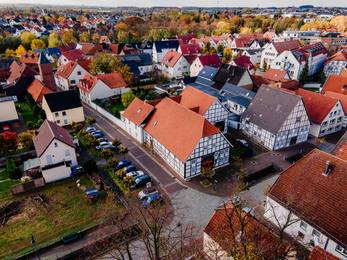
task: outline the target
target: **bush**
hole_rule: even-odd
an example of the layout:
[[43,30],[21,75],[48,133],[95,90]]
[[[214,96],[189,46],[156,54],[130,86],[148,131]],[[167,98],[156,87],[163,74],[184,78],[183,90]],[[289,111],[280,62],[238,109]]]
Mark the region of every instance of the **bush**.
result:
[[131,176],[125,176],[123,180],[124,184],[128,186],[129,188],[134,182],[134,178]]
[[21,178],[22,176],[21,172],[20,171],[16,166],[16,164],[14,160],[12,159],[10,159],[6,161],[6,170],[10,179],[14,179],[17,180]]
[[115,174],[118,178],[123,179],[125,177],[126,173],[124,170],[125,169],[121,169],[117,171],[116,170]]
[[87,117],[86,120],[85,120],[88,125],[90,125],[95,124],[96,120],[95,118],[91,117]]
[[112,141],[112,145],[116,147],[119,147],[117,146],[121,145],[121,141],[119,139],[115,139]]
[[113,157],[109,159],[107,163],[107,165],[109,168],[113,168],[118,164],[119,160],[114,157]]

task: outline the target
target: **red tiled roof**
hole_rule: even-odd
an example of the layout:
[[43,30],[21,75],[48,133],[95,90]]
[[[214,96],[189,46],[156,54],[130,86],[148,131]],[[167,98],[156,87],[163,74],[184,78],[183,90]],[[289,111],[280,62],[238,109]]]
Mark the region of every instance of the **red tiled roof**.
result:
[[162,57],[161,63],[166,65],[170,67],[174,67],[179,60],[183,55],[182,53],[175,51],[171,51],[167,52],[163,58]]
[[328,63],[332,61],[347,61],[347,51],[342,51],[338,52],[331,56],[326,63]]
[[38,131],[39,132],[33,139],[34,145],[36,152],[39,157],[43,154],[54,138],[72,147],[75,147],[74,143],[67,130],[66,130],[62,127],[58,126],[56,123],[45,120],[43,124],[41,126]]
[[136,97],[127,108],[124,112],[123,116],[132,122],[137,125],[139,125],[143,124],[146,119],[154,109],[154,106],[146,102],[141,100]]
[[343,136],[342,136],[334,149],[332,153],[333,154],[338,157],[342,159],[347,161],[347,130]]
[[193,110],[197,113],[201,115],[204,115],[208,110],[215,102],[217,100],[216,98],[205,93],[193,87],[187,86],[183,91],[180,96],[177,97],[174,101],[175,101],[180,104],[189,109]]
[[92,55],[103,50],[103,49],[102,45],[98,44],[94,45],[96,44],[90,43],[81,43],[79,44],[83,47],[81,49],[84,54],[88,55]]
[[23,54],[20,58],[20,62],[28,64],[37,64],[39,60],[40,54],[41,53],[27,53]]
[[29,94],[30,94],[35,102],[40,103],[41,103],[44,95],[53,92],[50,88],[46,87],[42,82],[36,79],[30,84],[30,85],[27,90]]
[[[262,256],[258,255],[259,259],[273,259],[274,253],[274,247],[276,247],[279,240],[273,232],[258,221],[249,214],[235,207],[230,202],[218,207],[203,231],[210,237],[223,249],[228,252],[233,246],[240,245],[239,239],[241,230],[241,223],[243,223],[244,227],[243,233],[245,240],[257,247],[253,249],[259,253],[262,252]],[[287,244],[283,242],[283,250]]]
[[237,48],[241,48],[248,47],[255,38],[256,37],[250,36],[243,36],[235,39],[235,44]]
[[78,82],[77,87],[87,92],[91,92],[95,85],[97,84],[98,80],[100,80],[110,88],[112,89],[115,88],[119,88],[126,87],[127,85],[120,73],[116,72],[112,72],[112,73],[103,74],[99,74],[95,76],[89,74],[85,75],[83,79],[82,79]]
[[321,92],[324,94],[327,90],[328,91],[334,92],[346,95],[347,93],[347,77],[346,77],[339,75],[330,75],[327,79],[323,86],[323,88]]
[[265,71],[262,76],[265,79],[277,82],[278,81],[284,81],[288,79],[288,75],[287,71],[278,69],[270,69],[266,71]]
[[308,260],[339,260],[339,258],[338,258],[326,251],[320,247],[316,246],[317,247],[314,247],[309,256]]
[[347,115],[347,95],[341,94],[336,92],[326,91],[325,94],[326,96],[339,100],[343,108],[345,114]]
[[[286,170],[282,172],[280,176],[269,191],[268,196],[281,204],[286,208],[293,211],[293,213],[342,246],[347,248],[347,194],[346,190],[347,184],[347,161],[341,159],[335,156],[316,149],[314,149],[307,155],[298,161]],[[324,175],[327,162],[332,166],[332,170],[328,176]]]
[[66,57],[67,60],[72,61],[76,61],[82,59],[83,59],[84,55],[83,51],[78,49],[74,49],[72,50],[67,51],[63,52],[62,51],[62,56],[63,54],[65,58]]
[[322,122],[325,118],[331,111],[334,107],[338,101],[337,99],[326,96],[310,91],[299,88],[295,92],[295,93],[303,98],[303,101],[309,117],[312,122],[319,124],[323,123]]
[[232,61],[236,64],[235,65],[246,69],[250,69],[254,67],[252,61],[251,63],[250,57],[243,55],[239,57],[238,57]]
[[300,48],[300,42],[297,40],[289,40],[291,41],[275,42],[273,43],[273,47],[274,46],[278,53],[282,53],[283,51],[296,49],[299,48]]
[[199,54],[201,50],[199,45],[197,44],[188,44],[180,43],[180,48],[183,55],[186,55]]
[[216,67],[216,68],[220,67],[222,63],[221,62],[219,56],[216,54],[209,55],[208,53],[208,55],[204,55],[198,56],[199,59],[203,66],[207,66]]
[[196,147],[201,138],[211,136],[220,133],[219,129],[214,126],[202,116],[190,110],[174,101],[169,98],[163,98],[155,107],[155,111],[144,128],[146,132],[157,140],[181,161],[185,162]]
[[78,64],[84,69],[88,71],[89,71],[89,66],[91,62],[90,60],[82,60],[78,61],[71,61],[66,64],[61,66],[57,69],[56,76],[58,76],[67,79],[71,74],[73,72],[77,65]]

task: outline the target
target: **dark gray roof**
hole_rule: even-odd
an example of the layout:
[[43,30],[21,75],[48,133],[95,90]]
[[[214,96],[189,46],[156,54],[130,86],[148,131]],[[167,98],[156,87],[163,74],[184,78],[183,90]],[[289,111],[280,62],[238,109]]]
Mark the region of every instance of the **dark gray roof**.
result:
[[204,66],[203,68],[198,75],[198,77],[201,77],[207,79],[212,80],[218,71],[218,68],[213,67],[209,66]]
[[220,89],[226,83],[230,83],[236,85],[238,84],[244,74],[244,73],[248,73],[247,69],[236,66],[235,66],[228,64],[222,64],[222,66],[221,66],[216,74],[213,79],[216,83],[214,88]]
[[227,93],[234,96],[240,96],[248,99],[251,100],[255,97],[256,93],[247,89],[238,86],[230,83],[229,83],[224,84],[224,85],[220,91],[221,94]]
[[77,108],[82,106],[78,92],[74,90],[69,90],[67,91],[55,92],[53,93],[45,94],[44,97],[48,105],[51,112],[55,112],[72,109]]
[[178,40],[165,40],[161,41],[155,41],[154,44],[155,47],[157,52],[162,52],[163,49],[175,49],[177,50],[179,46],[179,44]]
[[301,99],[301,97],[294,94],[288,93],[276,88],[269,87],[263,86],[258,91],[255,97],[250,104],[245,112],[243,113],[242,118],[247,120],[252,123],[270,132],[270,133],[277,134],[283,124],[298,103]]

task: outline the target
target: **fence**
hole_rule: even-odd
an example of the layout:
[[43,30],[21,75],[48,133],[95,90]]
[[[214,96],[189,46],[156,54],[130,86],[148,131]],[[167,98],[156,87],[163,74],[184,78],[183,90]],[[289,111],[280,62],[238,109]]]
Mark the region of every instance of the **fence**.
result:
[[124,122],[101,107],[96,104],[92,102],[89,104],[88,104],[89,106],[101,114],[110,121],[116,125],[124,130],[125,129],[125,125]]

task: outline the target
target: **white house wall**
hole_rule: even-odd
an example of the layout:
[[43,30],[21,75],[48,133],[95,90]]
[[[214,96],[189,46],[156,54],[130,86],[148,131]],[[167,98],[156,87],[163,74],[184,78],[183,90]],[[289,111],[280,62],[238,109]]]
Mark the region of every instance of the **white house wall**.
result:
[[71,161],[73,165],[77,165],[77,160],[75,150],[74,148],[56,139],[54,139],[40,157],[41,167],[43,167],[47,165],[55,164],[64,161]]
[[48,169],[42,171],[42,175],[46,183],[49,183],[57,181],[68,178],[71,176],[71,168],[66,166],[65,164],[63,165]]

